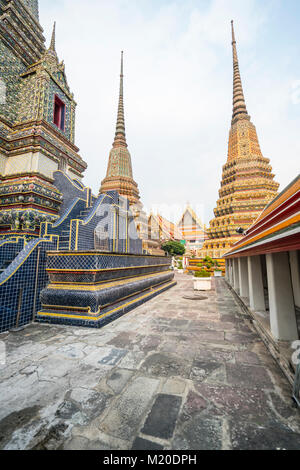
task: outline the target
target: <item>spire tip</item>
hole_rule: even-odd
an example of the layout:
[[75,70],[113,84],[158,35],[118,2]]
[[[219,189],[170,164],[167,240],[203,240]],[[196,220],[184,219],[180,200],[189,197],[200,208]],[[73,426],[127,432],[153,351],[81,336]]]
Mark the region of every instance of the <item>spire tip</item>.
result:
[[55,46],[56,40],[56,21],[54,21],[52,34],[51,41],[49,49],[50,50],[54,52],[56,52]]

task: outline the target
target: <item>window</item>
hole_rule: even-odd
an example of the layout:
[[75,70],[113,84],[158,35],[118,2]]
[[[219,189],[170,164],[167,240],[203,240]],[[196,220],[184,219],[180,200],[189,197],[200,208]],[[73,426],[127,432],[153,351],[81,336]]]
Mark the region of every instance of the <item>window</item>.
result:
[[60,130],[64,131],[65,127],[65,105],[57,95],[55,95],[54,100],[54,123]]

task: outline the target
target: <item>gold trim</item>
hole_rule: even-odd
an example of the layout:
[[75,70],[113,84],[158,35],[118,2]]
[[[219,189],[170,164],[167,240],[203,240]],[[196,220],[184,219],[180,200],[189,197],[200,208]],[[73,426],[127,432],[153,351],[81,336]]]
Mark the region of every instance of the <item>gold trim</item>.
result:
[[[135,278],[137,279],[142,277],[146,275],[147,274],[139,274],[141,275],[134,276],[130,275],[125,277],[113,278],[95,282],[86,282],[81,285],[86,286],[95,286],[110,282],[116,281],[120,281],[122,280]],[[64,282],[60,281],[60,282],[56,281],[53,285],[58,286],[70,286],[72,287],[74,285],[78,287],[79,286],[78,281],[74,281]],[[149,276],[153,274],[160,274],[172,272],[173,271],[169,269],[169,270],[154,272],[147,273]]]
[[[125,253],[110,253],[93,250],[92,251],[86,252],[76,252],[78,253],[68,252],[48,251],[47,254],[49,256],[121,256],[125,257],[130,256],[134,257],[161,258],[165,259],[168,257],[161,255],[137,254]],[[79,220],[77,219],[71,219],[74,220]]]
[[167,274],[172,271],[162,271],[164,272],[153,273],[146,275],[132,277],[122,278],[118,280],[114,280],[114,282],[110,281],[103,281],[99,284],[94,285],[82,284],[78,284],[78,283],[74,285],[69,283],[64,284],[62,288],[61,284],[55,283],[48,285],[47,289],[60,290],[90,291],[92,292],[96,291],[100,291],[110,287],[114,287],[114,286],[127,284],[131,281],[139,280],[150,279],[161,274]]
[[97,321],[121,309],[126,307],[147,297],[148,297],[154,293],[161,291],[163,288],[170,287],[173,285],[177,285],[175,281],[169,281],[171,282],[165,284],[158,289],[153,290],[150,292],[142,296],[137,298],[132,301],[122,305],[108,312],[97,317],[98,318],[92,317],[83,316],[71,315],[58,314],[47,312],[38,312],[38,316],[59,317],[57,318],[65,317],[63,318],[79,319],[86,320]]

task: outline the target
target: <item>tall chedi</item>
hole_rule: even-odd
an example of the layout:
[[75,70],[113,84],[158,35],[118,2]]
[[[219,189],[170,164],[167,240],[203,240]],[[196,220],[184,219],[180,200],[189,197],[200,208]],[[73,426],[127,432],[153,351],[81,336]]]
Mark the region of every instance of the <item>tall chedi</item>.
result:
[[39,0],[0,0],[0,220],[0,239],[12,236],[18,236],[28,239],[39,237],[41,222],[54,221],[59,215],[62,204],[62,195],[55,185],[55,175],[58,170],[65,173],[72,179],[81,179],[87,166],[82,159],[75,144],[75,115],[76,103],[67,81],[64,63],[60,61],[56,53],[55,26],[53,30],[50,46],[46,48],[42,27],[39,22]]
[[276,196],[279,186],[275,181],[269,159],[263,157],[260,147],[255,127],[252,123],[247,111],[243,90],[239,67],[233,21],[232,22],[233,75],[233,114],[229,138],[227,163],[223,167],[221,186],[217,206],[214,211],[215,217],[211,222],[208,231],[209,240],[206,241],[201,252],[201,257],[209,256],[213,258],[220,258],[242,236],[236,231],[240,228],[244,230],[250,226],[257,218],[266,205]]
[[123,50],[121,56],[121,63],[120,86],[117,120],[115,138],[113,143],[113,147],[110,152],[106,177],[101,184],[100,193],[105,193],[112,190],[118,191],[120,195],[121,195],[129,199],[130,204],[137,204],[140,198],[137,183],[134,181],[133,176],[131,159],[126,140],[124,109],[124,100],[123,81],[124,77],[123,72]]
[[[108,193],[106,191],[116,191],[122,196],[128,199],[131,210],[134,215],[137,231],[140,237],[146,241],[148,236],[147,217],[144,211],[140,198],[138,186],[133,177],[131,158],[126,140],[124,108],[124,88],[123,84],[124,80],[123,65],[123,50],[121,53],[121,62],[120,85],[118,108],[116,128],[115,136],[112,148],[109,155],[109,160],[105,179],[101,183],[100,194]],[[145,250],[148,247],[144,246]]]

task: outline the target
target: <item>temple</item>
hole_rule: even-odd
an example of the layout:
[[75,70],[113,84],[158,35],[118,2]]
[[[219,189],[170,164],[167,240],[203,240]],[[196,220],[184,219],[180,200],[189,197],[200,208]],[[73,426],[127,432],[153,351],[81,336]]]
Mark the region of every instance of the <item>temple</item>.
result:
[[124,106],[124,67],[123,50],[121,56],[120,86],[118,107],[116,129],[113,146],[110,152],[106,176],[101,183],[100,194],[104,194],[108,191],[116,191],[122,196],[128,199],[130,206],[135,218],[137,230],[141,239],[144,240],[144,249],[147,250],[147,216],[143,210],[143,206],[140,200],[140,196],[138,186],[133,177],[131,157],[126,140]]
[[72,178],[81,179],[87,166],[78,153],[78,149],[75,145],[75,114],[76,102],[66,79],[64,63],[59,61],[55,45],[55,23],[49,48],[45,48],[45,40],[42,29],[38,21],[38,1],[10,1],[0,0],[0,74],[2,86],[2,98],[0,102],[0,237],[20,235],[28,239],[39,236],[41,221],[54,222],[58,216],[62,202],[62,195],[54,184],[54,173],[59,169]]
[[205,242],[200,254],[201,259],[207,256],[217,259],[221,258],[241,236],[241,235],[257,218],[266,205],[276,196],[279,186],[275,181],[269,159],[263,157],[260,147],[255,127],[252,123],[246,107],[239,66],[234,28],[232,21],[233,78],[233,113],[229,138],[227,163],[223,167],[221,186],[217,206],[214,211],[215,217],[211,222],[207,231],[209,239]]
[[146,215],[142,211],[137,184],[133,181],[130,155],[126,144],[123,99],[123,53],[121,63],[120,93],[116,133],[107,174],[98,196],[93,195],[92,190],[83,184],[82,178],[87,165],[81,157],[75,144],[75,114],[76,102],[67,82],[64,63],[59,61],[56,50],[56,24],[54,23],[50,44],[47,49],[39,19],[37,0],[0,0],[0,237],[0,332],[21,327],[33,321],[84,326],[98,328],[174,285],[174,273],[170,270],[171,260],[165,256],[150,256],[144,246],[143,233],[146,239],[148,228]]
[[208,238],[206,232],[206,227],[199,218],[196,213],[189,204],[188,204],[178,224],[177,225],[182,235],[182,240],[186,241],[186,254],[190,255],[199,256],[201,250],[203,246],[205,240]]

